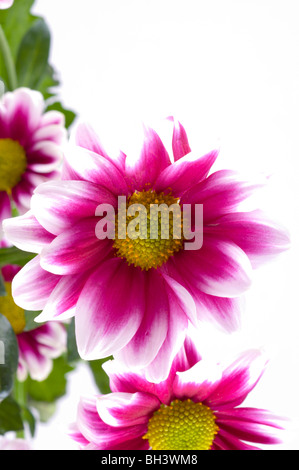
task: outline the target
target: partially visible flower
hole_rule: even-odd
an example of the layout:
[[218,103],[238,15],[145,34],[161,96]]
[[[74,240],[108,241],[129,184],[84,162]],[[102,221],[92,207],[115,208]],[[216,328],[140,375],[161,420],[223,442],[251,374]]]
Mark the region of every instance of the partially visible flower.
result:
[[[31,201],[31,210],[24,215],[4,222],[5,236],[18,248],[39,254],[15,277],[13,284],[13,296],[18,305],[29,310],[43,310],[37,321],[61,320],[75,316],[77,342],[79,353],[83,359],[92,360],[112,355],[129,367],[145,367],[150,381],[159,382],[168,375],[171,362],[183,341],[190,320],[197,328],[202,320],[213,321],[230,331],[239,327],[240,299],[251,285],[252,271],[259,263],[285,250],[290,243],[287,232],[258,211],[240,212],[239,204],[266,182],[250,183],[232,171],[221,170],[208,175],[219,153],[216,149],[203,156],[191,152],[185,130],[181,124],[172,121],[172,156],[168,153],[158,134],[152,129],[145,129],[142,149],[138,155],[131,153],[127,156],[121,152],[114,158],[107,153],[93,130],[84,124],[77,128],[76,145],[67,151],[62,173],[64,181],[43,183],[35,191]],[[183,210],[187,206],[193,215],[199,205],[203,205],[203,226],[197,227],[196,236],[203,232],[203,244],[201,248],[185,249],[184,218]],[[151,239],[150,208],[154,205],[174,211],[176,219],[170,217],[169,232],[165,238],[161,221],[155,237]],[[96,211],[104,205],[116,213],[115,233],[104,240],[97,236],[97,228],[103,214]],[[141,206],[148,211],[144,223],[145,237],[131,238],[128,226],[134,221],[128,212]],[[125,199],[124,211],[119,210],[119,196]],[[181,235],[174,236],[174,219]]]
[[0,0],[0,9],[7,9],[11,7],[13,5],[14,1],[15,0]]
[[250,450],[258,449],[255,444],[276,444],[280,442],[279,435],[282,430],[277,418],[267,411],[255,408],[240,407],[247,396],[257,384],[265,368],[266,360],[259,351],[249,351],[243,354],[234,362],[227,366],[212,363],[201,358],[190,340],[186,338],[184,346],[174,359],[168,379],[158,384],[148,382],[143,372],[136,373],[123,369],[117,361],[109,361],[103,366],[109,376],[112,393],[105,395],[86,398],[82,398],[78,407],[77,421],[70,430],[70,435],[84,450]]
[[13,438],[15,439],[4,437],[5,436],[0,436],[0,450],[7,451],[13,451],[17,450],[22,451],[31,451],[32,449],[31,445],[25,440],[20,438]]
[[23,213],[29,209],[31,196],[37,185],[50,179],[54,179],[59,176],[58,167],[62,159],[62,151],[61,146],[66,139],[66,130],[64,126],[65,119],[62,113],[54,111],[45,112],[45,104],[42,95],[37,91],[24,88],[20,88],[12,92],[5,93],[0,100],[0,222],[11,214],[11,207],[14,203],[19,212]]
[[0,296],[0,313],[8,319],[16,335],[19,349],[19,359],[17,373],[17,377],[19,381],[25,381],[28,375],[33,379],[39,381],[45,380],[51,372],[53,365],[53,360],[61,355],[66,349],[66,331],[65,326],[61,323],[53,322],[44,324],[39,326],[35,329],[28,331],[24,331],[26,326],[25,315],[25,311],[15,304],[11,294],[11,283],[13,278],[20,268],[16,266],[7,266],[2,269],[2,274],[4,278],[6,291],[6,296]]

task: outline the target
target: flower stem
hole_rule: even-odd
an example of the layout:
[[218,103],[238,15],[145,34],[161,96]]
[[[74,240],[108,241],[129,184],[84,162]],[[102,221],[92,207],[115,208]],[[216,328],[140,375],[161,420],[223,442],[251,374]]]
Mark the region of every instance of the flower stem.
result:
[[[24,405],[25,407],[26,401],[26,391],[25,382],[21,382],[16,379],[15,378],[14,389],[14,397],[16,401],[23,410]],[[25,438],[25,430],[23,429],[24,430],[17,431],[16,436],[23,439]]]
[[1,25],[0,26],[0,50],[3,57],[4,63],[6,68],[8,80],[8,86],[11,91],[16,89],[18,85],[16,70],[10,48],[6,37]]

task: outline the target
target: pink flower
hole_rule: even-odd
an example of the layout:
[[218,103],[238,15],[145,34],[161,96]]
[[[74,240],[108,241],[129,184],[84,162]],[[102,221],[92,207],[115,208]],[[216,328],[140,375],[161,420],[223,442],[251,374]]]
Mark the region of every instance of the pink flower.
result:
[[105,395],[86,398],[82,398],[78,407],[77,422],[71,427],[70,436],[80,444],[81,449],[93,450],[256,450],[255,444],[274,444],[280,442],[277,435],[282,429],[278,423],[278,419],[265,410],[240,406],[259,380],[265,368],[266,360],[260,352],[252,350],[242,354],[236,361],[227,366],[212,363],[201,358],[190,340],[186,338],[184,346],[173,361],[170,373],[166,380],[158,384],[148,382],[143,372],[135,373],[121,368],[117,361],[107,361],[103,367],[109,376],[112,393]]
[[15,0],[0,0],[0,9],[7,9],[11,7],[13,5],[14,1]]
[[21,214],[29,209],[31,196],[37,185],[50,179],[56,178],[59,174],[57,170],[62,157],[61,144],[65,141],[66,133],[63,114],[55,111],[44,112],[45,105],[42,95],[38,92],[23,87],[14,91],[4,94],[0,102],[0,223],[3,219],[11,216],[11,205],[15,204]]
[[[260,186],[243,181],[233,171],[223,170],[208,175],[219,151],[213,151],[201,157],[191,152],[185,130],[180,123],[172,122],[173,126],[172,142],[173,162],[159,136],[153,129],[145,129],[144,142],[138,158],[121,153],[115,158],[108,155],[95,133],[88,126],[78,126],[75,145],[66,156],[63,169],[63,181],[43,183],[36,189],[31,202],[31,210],[24,216],[5,221],[4,225],[7,238],[19,248],[39,254],[14,278],[13,294],[17,304],[29,310],[43,310],[37,321],[64,319],[75,315],[78,350],[83,359],[90,360],[113,355],[129,367],[146,367],[149,380],[159,382],[167,377],[172,359],[182,344],[189,319],[197,327],[199,321],[209,319],[229,330],[236,328],[240,309],[239,298],[250,286],[253,266],[285,249],[289,243],[288,234],[259,212],[237,212],[238,205]],[[125,233],[124,240],[117,233],[113,239],[99,239],[96,233],[101,214],[95,216],[98,206],[104,204],[117,210],[120,195],[126,198],[128,213],[133,204],[142,204],[148,208],[153,202],[179,208],[179,227],[181,231],[183,204],[195,210],[197,204],[203,204],[203,245],[201,249],[186,251],[182,240],[175,239],[173,225],[166,243],[161,234],[162,223],[156,240],[133,240]],[[130,216],[120,222],[129,224]],[[111,227],[108,222],[108,235]]]
[[25,381],[28,375],[34,380],[41,381],[45,380],[52,370],[53,364],[53,359],[57,358],[66,350],[67,336],[66,330],[63,324],[57,322],[53,322],[41,325],[37,325],[37,328],[29,331],[25,330],[26,324],[25,311],[16,305],[11,295],[11,283],[13,278],[20,268],[16,266],[7,266],[1,270],[4,278],[6,291],[6,296],[0,297],[0,311],[9,321],[16,335],[19,351],[19,357],[17,373],[17,377],[19,381]]
[[31,451],[32,449],[30,444],[25,440],[20,438],[16,438],[14,439],[0,436],[0,450],[9,451],[16,451],[14,450],[21,451],[27,451],[27,450]]

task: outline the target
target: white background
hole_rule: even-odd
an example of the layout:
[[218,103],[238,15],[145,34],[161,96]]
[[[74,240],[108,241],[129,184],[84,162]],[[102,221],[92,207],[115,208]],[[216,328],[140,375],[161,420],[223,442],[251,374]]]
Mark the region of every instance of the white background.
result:
[[[62,83],[61,96],[66,107],[73,108],[81,118],[90,122],[108,144],[129,148],[137,121],[153,123],[173,113],[186,127],[192,149],[207,150],[220,145],[220,156],[215,168],[232,168],[254,174],[265,173],[273,175],[266,195],[258,199],[258,206],[263,206],[290,230],[292,237],[292,250],[256,272],[252,288],[246,295],[246,306],[241,330],[230,337],[206,328],[199,339],[203,353],[218,359],[247,348],[264,347],[272,359],[263,378],[246,402],[250,406],[264,407],[294,420],[282,448],[299,450],[299,393],[298,246],[297,242],[299,205],[298,175],[299,95],[299,0],[37,0],[33,12],[46,18],[52,33],[51,62],[59,72]],[[57,412],[47,426],[39,426],[39,433],[32,445],[37,449],[72,449],[77,448],[66,436],[67,425],[75,419],[79,396],[96,390],[86,368],[83,364],[75,374],[71,374],[68,386],[68,396],[59,401]]]

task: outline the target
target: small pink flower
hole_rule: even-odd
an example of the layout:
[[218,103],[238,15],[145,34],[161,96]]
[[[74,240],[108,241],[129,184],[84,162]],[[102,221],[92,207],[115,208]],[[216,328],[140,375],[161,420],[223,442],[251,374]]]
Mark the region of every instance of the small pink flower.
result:
[[57,178],[59,174],[57,170],[62,158],[61,144],[66,140],[66,130],[64,126],[64,114],[54,111],[44,112],[45,104],[42,95],[38,92],[23,87],[12,92],[5,93],[0,101],[0,222],[5,218],[11,216],[11,207],[13,203],[22,214],[29,209],[31,196],[37,185],[50,179]]
[[59,322],[53,322],[37,326],[37,328],[29,331],[25,331],[26,323],[24,310],[16,305],[11,295],[11,283],[14,277],[20,268],[16,266],[9,266],[2,267],[2,274],[5,282],[6,292],[6,296],[0,297],[0,313],[6,317],[10,323],[16,335],[19,351],[19,357],[17,373],[17,377],[19,381],[25,381],[28,375],[34,380],[41,381],[45,380],[52,370],[53,364],[53,359],[57,358],[66,350],[67,336],[65,326]]
[[[149,380],[159,382],[167,377],[172,359],[182,344],[189,319],[196,327],[201,320],[213,321],[232,331],[238,324],[240,308],[240,297],[250,286],[253,267],[286,249],[289,243],[288,234],[259,211],[239,212],[238,205],[260,186],[243,180],[233,171],[221,170],[207,176],[219,152],[215,150],[201,157],[191,151],[183,125],[172,120],[172,157],[154,129],[145,129],[143,146],[138,157],[121,153],[115,158],[108,155],[95,133],[88,126],[79,126],[76,135],[76,145],[67,153],[63,168],[63,181],[43,183],[36,189],[31,202],[31,210],[24,216],[5,221],[4,225],[7,238],[19,248],[39,254],[14,278],[13,295],[18,305],[29,310],[43,310],[37,321],[64,319],[75,315],[77,344],[81,358],[90,360],[113,355],[130,367],[146,367]],[[99,239],[95,232],[102,217],[95,215],[99,205],[105,204],[118,211],[119,195],[126,198],[128,211],[135,204],[149,205],[156,203],[179,208],[179,223],[182,224],[182,208],[186,205],[195,210],[197,204],[203,205],[203,247],[192,251],[185,250],[183,241],[175,239],[172,226],[168,241],[163,240],[161,226],[157,240],[133,240],[125,233],[124,239],[117,234],[113,239]],[[129,216],[123,221],[129,225]]]
[[25,440],[20,438],[16,438],[14,439],[0,436],[0,450],[3,451],[31,451],[32,449],[31,445]]
[[135,373],[121,368],[117,361],[108,361],[103,367],[109,376],[112,393],[105,395],[86,398],[82,398],[78,407],[77,422],[71,427],[70,435],[84,450],[257,450],[256,444],[275,444],[280,442],[278,435],[282,429],[275,417],[265,410],[240,406],[258,382],[264,370],[266,361],[259,351],[251,351],[244,353],[234,362],[227,366],[212,363],[201,358],[190,340],[186,339],[184,346],[174,360],[169,375],[166,380],[158,384],[148,382],[143,372]]
[[0,0],[0,9],[7,9],[11,7],[13,5],[14,1],[15,0]]

